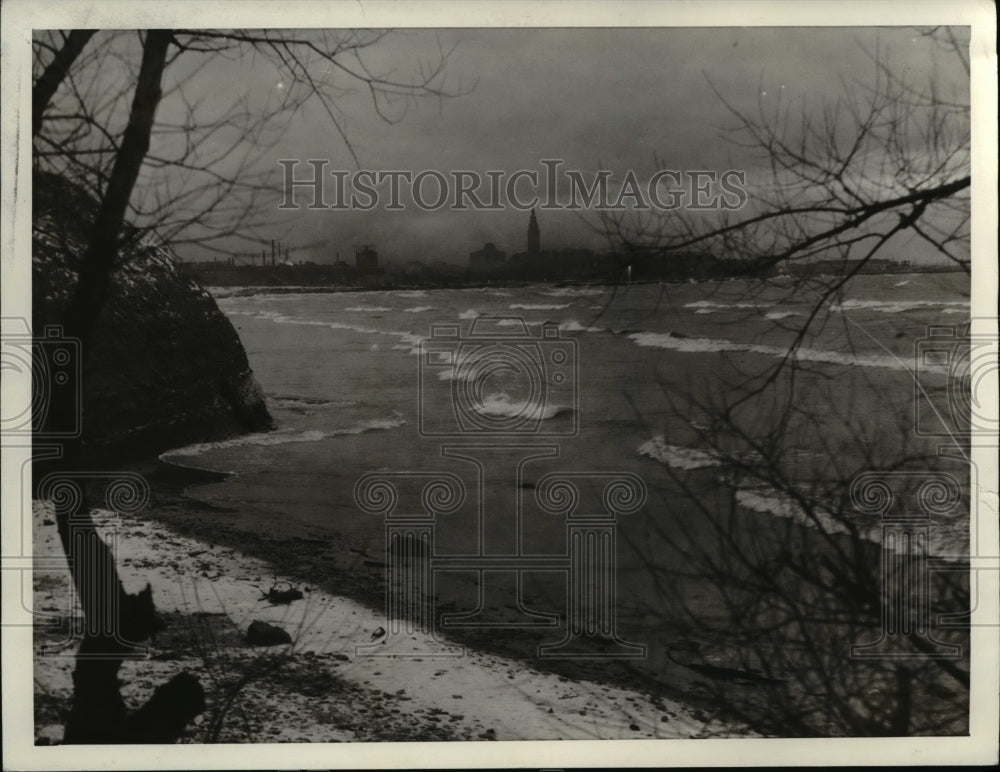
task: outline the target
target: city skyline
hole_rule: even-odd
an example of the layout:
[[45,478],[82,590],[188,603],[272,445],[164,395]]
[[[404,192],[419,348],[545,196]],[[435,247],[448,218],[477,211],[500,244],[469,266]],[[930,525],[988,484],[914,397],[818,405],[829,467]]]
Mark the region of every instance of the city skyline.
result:
[[[480,29],[402,30],[370,49],[370,67],[406,76],[448,53],[439,86],[454,98],[426,99],[402,98],[378,108],[391,120],[385,121],[375,111],[369,94],[346,90],[338,99],[338,126],[351,145],[345,143],[322,110],[302,109],[259,163],[276,185],[271,210],[276,222],[263,236],[309,246],[311,261],[332,262],[336,253],[350,254],[355,243],[376,243],[389,260],[440,259],[461,263],[469,252],[490,241],[509,253],[519,249],[522,211],[508,206],[480,211],[424,210],[414,207],[281,212],[282,161],[326,160],[328,172],[351,174],[364,170],[380,173],[433,171],[447,177],[462,169],[485,176],[534,169],[545,173],[544,160],[556,159],[590,179],[603,169],[619,180],[630,173],[645,181],[658,171],[743,171],[751,197],[764,177],[765,162],[724,141],[735,120],[727,105],[750,114],[819,104],[840,94],[846,82],[866,87],[874,77],[871,57],[877,51],[916,84],[934,72],[957,100],[967,99],[967,77],[946,64],[931,41],[914,28],[798,28]],[[200,72],[194,97],[236,89],[257,100],[273,98],[290,88],[262,65],[238,68],[222,60]],[[548,241],[553,247],[608,248],[594,209],[546,211]],[[902,259],[922,260],[929,252],[915,239],[899,245]],[[170,119],[172,106],[164,100],[163,119]]]

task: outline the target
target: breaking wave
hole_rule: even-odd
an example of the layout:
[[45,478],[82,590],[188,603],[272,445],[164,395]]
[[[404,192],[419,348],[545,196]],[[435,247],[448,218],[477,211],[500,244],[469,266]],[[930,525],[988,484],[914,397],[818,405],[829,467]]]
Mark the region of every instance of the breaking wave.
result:
[[[850,530],[843,518],[851,513],[836,514],[818,505],[808,512],[791,496],[764,485],[736,490],[735,497],[738,504],[746,510],[791,520],[802,526],[821,529],[829,533],[849,534]],[[688,471],[723,466],[723,460],[716,454],[693,448],[669,445],[660,434],[641,444],[637,451],[639,455],[648,457],[671,468]],[[968,521],[961,517],[949,522],[934,523],[929,535],[929,552],[935,556],[960,558],[968,553]],[[854,521],[862,538],[875,544],[883,543],[881,523],[861,523]],[[900,553],[905,549],[905,543],[898,539],[893,548]]]
[[[787,348],[761,344],[738,343],[723,339],[718,339],[683,337],[670,333],[637,332],[628,335],[638,346],[663,348],[689,353],[736,352],[752,353],[779,358],[786,357]],[[882,368],[909,372],[912,368],[912,362],[886,355],[847,354],[828,350],[799,347],[794,354],[794,360],[864,367]]]
[[800,316],[802,315],[796,312],[786,311],[772,311],[765,315],[766,318],[772,320],[778,320],[794,316]]
[[316,398],[275,396],[266,398],[269,407],[281,409],[300,410],[316,408],[335,407],[348,407],[357,405],[357,402],[348,400],[338,401]]
[[967,312],[969,305],[969,301],[919,300],[900,301],[884,300],[869,300],[856,299],[830,304],[830,311],[841,312],[855,310],[862,310],[886,313],[898,313],[927,308],[941,308],[946,313],[960,313]]
[[[821,507],[814,507],[811,513],[807,513],[798,502],[786,494],[768,488],[756,488],[736,491],[736,500],[745,509],[790,520],[809,528],[820,528],[829,533],[849,534],[850,530],[843,519],[848,513],[836,515]],[[968,555],[968,521],[963,516],[951,521],[932,523],[929,529],[927,550],[931,555],[949,560],[960,560]],[[855,523],[862,538],[874,544],[883,544],[882,523]],[[892,543],[894,552],[901,554],[917,551],[909,545],[915,540],[896,539]]]
[[226,313],[232,315],[240,315],[270,321],[279,324],[286,324],[324,327],[337,330],[343,330],[365,334],[389,336],[399,338],[403,345],[397,345],[392,348],[405,350],[415,353],[424,339],[423,337],[407,331],[391,330],[383,330],[359,325],[294,317],[280,312],[270,311],[251,311],[227,309]]
[[638,449],[639,455],[646,456],[672,468],[687,470],[703,468],[718,467],[721,463],[716,455],[700,450],[668,444],[663,436],[659,435],[641,444]]
[[710,313],[715,310],[738,309],[757,309],[770,307],[770,304],[742,303],[743,302],[723,303],[714,301],[703,300],[684,304],[685,308],[705,309],[699,313]]
[[484,416],[497,417],[522,417],[526,420],[547,420],[569,412],[570,408],[558,405],[537,403],[529,405],[524,402],[512,398],[505,391],[487,396],[480,402],[473,406],[476,411]]
[[198,456],[208,451],[235,447],[256,446],[272,446],[293,443],[306,443],[317,442],[334,437],[361,434],[372,431],[390,430],[405,425],[406,421],[401,414],[394,412],[393,416],[365,420],[348,427],[329,430],[300,430],[286,429],[263,433],[255,433],[220,441],[194,444],[166,451],[159,456],[160,460],[169,462],[176,456]]
[[606,331],[602,328],[593,326],[585,326],[575,320],[570,320],[559,324],[559,330],[567,332],[601,332]]
[[548,296],[559,297],[592,296],[606,294],[608,290],[604,289],[581,287],[556,287],[541,293]]

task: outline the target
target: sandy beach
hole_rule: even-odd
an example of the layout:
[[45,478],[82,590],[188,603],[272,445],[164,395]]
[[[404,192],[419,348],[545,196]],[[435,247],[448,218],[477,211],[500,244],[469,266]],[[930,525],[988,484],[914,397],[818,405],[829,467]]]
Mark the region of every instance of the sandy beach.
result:
[[[645,691],[598,681],[576,680],[535,669],[516,660],[457,647],[458,656],[444,658],[359,656],[385,622],[384,614],[349,598],[329,594],[300,575],[282,573],[277,566],[234,549],[187,536],[150,519],[104,513],[99,527],[110,544],[121,545],[119,570],[128,591],[137,591],[151,581],[154,600],[168,627],[136,659],[126,660],[122,670],[123,696],[130,705],[139,705],[156,686],[184,669],[199,678],[207,691],[207,709],[187,731],[187,742],[340,742],[363,741],[684,738],[750,735],[746,729],[711,717],[706,710]],[[66,637],[69,622],[79,613],[67,607],[69,583],[49,503],[36,502],[34,509],[35,556],[47,567],[34,573],[36,623],[36,743],[47,744],[61,740],[62,713],[70,697],[75,641]],[[246,642],[246,629],[257,619],[281,627],[293,637],[291,645],[255,646]],[[269,604],[261,595],[275,583],[275,575],[282,585],[302,589],[303,598],[288,604]]]

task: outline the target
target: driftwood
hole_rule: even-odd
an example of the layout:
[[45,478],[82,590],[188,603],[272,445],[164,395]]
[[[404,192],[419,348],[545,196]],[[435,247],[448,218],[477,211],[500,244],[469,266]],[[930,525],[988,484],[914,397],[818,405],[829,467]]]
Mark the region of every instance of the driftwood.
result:
[[[270,589],[265,592],[258,587],[262,594],[260,600],[267,600],[273,605],[289,604],[294,601],[302,599],[304,596],[302,591],[294,587],[288,582],[279,582],[276,575],[274,581]],[[279,589],[279,585],[285,585],[285,589]]]

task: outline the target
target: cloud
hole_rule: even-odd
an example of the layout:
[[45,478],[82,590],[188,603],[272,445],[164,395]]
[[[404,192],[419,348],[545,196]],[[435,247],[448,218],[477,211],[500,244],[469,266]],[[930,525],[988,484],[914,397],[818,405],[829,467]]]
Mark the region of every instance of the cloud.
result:
[[[911,29],[827,28],[742,28],[404,30],[385,39],[371,53],[371,66],[401,79],[434,62],[440,51],[455,48],[446,65],[445,89],[468,92],[454,98],[409,101],[402,121],[388,124],[373,111],[370,94],[358,88],[340,95],[335,107],[363,167],[378,170],[497,170],[538,169],[541,158],[564,158],[567,168],[591,171],[601,167],[646,178],[656,170],[656,157],[669,169],[751,168],[757,162],[726,143],[722,132],[735,121],[713,88],[735,108],[752,114],[773,109],[778,102],[818,105],[848,88],[860,93],[876,72],[864,49],[888,52],[895,70],[917,82],[935,71],[960,92],[968,85],[964,73],[950,70],[934,43]],[[519,212],[422,212],[411,209],[404,212],[306,212],[297,219],[294,233],[329,242],[329,259],[359,241],[376,243],[384,256],[405,259],[427,253],[458,262],[487,240],[509,250],[520,250],[527,216]],[[324,111],[309,104],[270,152],[277,158],[330,158],[331,168],[353,169],[343,142]],[[261,64],[238,67],[221,62],[214,75],[210,67],[199,87],[203,94],[273,88],[274,77],[255,77]],[[549,246],[601,246],[600,239],[583,229],[576,214],[553,212],[546,214],[542,236]]]

